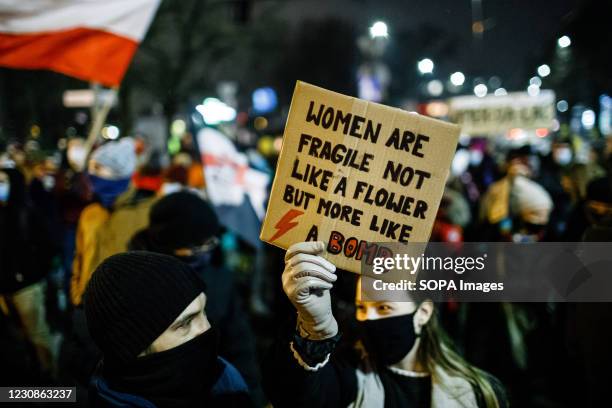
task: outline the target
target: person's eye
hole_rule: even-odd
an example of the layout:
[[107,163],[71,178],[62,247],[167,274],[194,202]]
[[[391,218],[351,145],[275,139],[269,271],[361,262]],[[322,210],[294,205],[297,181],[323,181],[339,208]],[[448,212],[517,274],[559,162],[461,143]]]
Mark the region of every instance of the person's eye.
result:
[[181,323],[178,327],[178,329],[184,330],[188,328],[189,328],[190,324],[191,326],[192,318]]
[[357,306],[356,304],[356,309],[360,311],[361,311],[365,310],[365,306],[363,305],[358,304]]
[[383,304],[384,305],[379,305],[378,308],[379,312],[388,312],[392,310],[392,309],[389,305]]

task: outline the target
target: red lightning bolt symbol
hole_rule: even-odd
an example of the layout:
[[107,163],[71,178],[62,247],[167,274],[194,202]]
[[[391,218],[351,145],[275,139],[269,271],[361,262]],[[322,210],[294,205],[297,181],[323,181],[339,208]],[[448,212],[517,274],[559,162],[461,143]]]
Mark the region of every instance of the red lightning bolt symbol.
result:
[[292,222],[293,219],[303,214],[304,212],[299,210],[293,209],[289,209],[283,216],[276,224],[275,227],[278,230],[270,240],[270,241],[274,241],[279,238],[283,235],[288,231],[297,225],[298,225],[298,222]]

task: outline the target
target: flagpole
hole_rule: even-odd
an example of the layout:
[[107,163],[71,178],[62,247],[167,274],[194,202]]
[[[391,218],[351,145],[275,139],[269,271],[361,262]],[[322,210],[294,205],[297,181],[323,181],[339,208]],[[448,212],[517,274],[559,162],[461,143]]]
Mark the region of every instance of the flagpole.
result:
[[[104,98],[102,105],[98,108],[94,102],[94,107],[92,110],[92,125],[85,144],[86,158],[87,156],[86,164],[92,149],[102,128],[118,93],[119,87],[115,86],[109,89],[111,91],[108,98]],[[98,99],[100,87],[94,87],[96,95],[94,99],[96,102]]]

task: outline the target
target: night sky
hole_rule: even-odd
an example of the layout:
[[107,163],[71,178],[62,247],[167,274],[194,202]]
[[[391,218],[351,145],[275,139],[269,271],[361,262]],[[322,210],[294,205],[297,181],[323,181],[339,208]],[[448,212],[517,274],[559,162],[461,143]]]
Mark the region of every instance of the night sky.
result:
[[[472,34],[472,9],[470,0],[398,0],[394,1],[358,0],[296,0],[282,2],[281,15],[288,20],[297,23],[306,19],[320,19],[332,16],[349,20],[360,30],[367,32],[368,26],[378,19],[388,23],[391,42],[397,29],[416,30],[425,24],[448,31],[456,41],[455,55],[447,61],[440,62],[437,66],[437,73],[442,79],[454,71],[463,71],[469,77],[481,76],[485,78],[495,75],[502,79],[502,85],[510,90],[526,87],[531,68],[543,62],[538,60],[546,46],[550,46],[562,32],[565,21],[581,0],[481,0],[485,30],[482,41],[475,40]],[[420,54],[417,58],[429,57]]]

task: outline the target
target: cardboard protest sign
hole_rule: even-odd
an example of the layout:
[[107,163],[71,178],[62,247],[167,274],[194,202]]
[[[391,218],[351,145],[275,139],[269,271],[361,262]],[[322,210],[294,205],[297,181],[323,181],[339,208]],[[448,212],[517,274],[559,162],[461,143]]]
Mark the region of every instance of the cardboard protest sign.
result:
[[520,128],[528,130],[551,127],[555,118],[555,93],[550,90],[541,90],[537,96],[532,96],[525,92],[510,93],[504,96],[496,96],[492,95],[483,97],[469,96],[460,96],[449,99],[449,116],[451,121],[460,125],[463,133],[478,136],[495,135],[506,132],[512,128]]
[[427,242],[429,238],[459,136],[459,127],[412,113],[336,93],[299,81],[295,89],[284,134],[283,143],[267,211],[260,237],[264,241],[285,249],[296,242],[314,240],[324,241],[327,245],[327,258],[339,268],[359,273],[361,261],[370,264],[374,257],[390,255],[383,242]]

